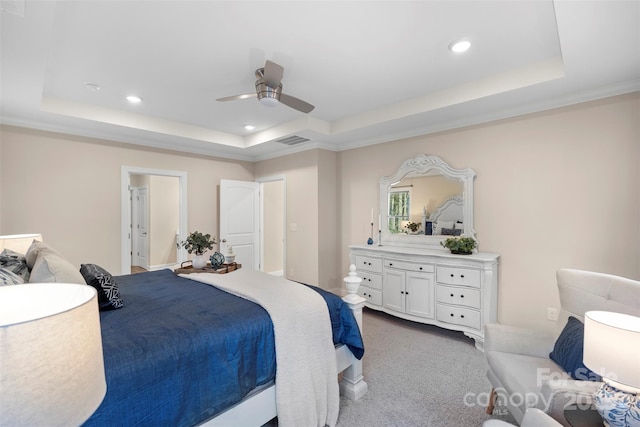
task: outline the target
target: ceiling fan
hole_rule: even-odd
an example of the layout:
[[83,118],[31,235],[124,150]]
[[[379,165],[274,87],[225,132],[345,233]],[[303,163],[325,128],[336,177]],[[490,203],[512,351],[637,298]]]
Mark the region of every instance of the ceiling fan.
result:
[[228,101],[253,97],[257,97],[263,105],[272,106],[282,103],[293,109],[306,113],[310,112],[316,107],[295,97],[282,93],[283,86],[281,82],[284,70],[283,67],[271,61],[267,60],[264,67],[256,70],[255,75],[257,79],[255,85],[256,91],[257,92],[220,98],[216,101]]

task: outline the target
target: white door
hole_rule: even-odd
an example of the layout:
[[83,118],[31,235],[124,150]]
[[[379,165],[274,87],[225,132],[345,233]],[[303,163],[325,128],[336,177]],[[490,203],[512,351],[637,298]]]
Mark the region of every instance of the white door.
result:
[[145,186],[141,187],[134,187],[132,196],[133,222],[133,233],[132,264],[147,269],[149,268],[148,255],[149,242],[148,227],[148,187]]
[[259,183],[229,180],[220,180],[220,251],[225,255],[228,245],[232,245],[236,257],[235,261],[243,267],[260,270],[259,241],[260,236],[259,229],[260,212],[259,205]]

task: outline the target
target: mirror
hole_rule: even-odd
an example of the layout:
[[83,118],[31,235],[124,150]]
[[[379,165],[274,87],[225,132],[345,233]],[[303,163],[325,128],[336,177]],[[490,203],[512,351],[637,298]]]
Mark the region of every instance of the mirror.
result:
[[448,237],[462,234],[475,238],[475,232],[473,224],[473,181],[476,174],[472,169],[453,169],[439,157],[420,154],[414,158],[405,161],[395,174],[380,179],[380,221],[382,244],[401,246],[413,246],[443,249],[439,243]]

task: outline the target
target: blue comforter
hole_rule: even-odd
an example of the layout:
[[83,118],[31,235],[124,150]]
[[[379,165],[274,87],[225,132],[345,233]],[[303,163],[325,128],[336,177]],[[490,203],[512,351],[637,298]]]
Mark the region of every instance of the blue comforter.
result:
[[[153,272],[115,277],[125,306],[119,310],[100,312],[107,388],[107,393],[101,405],[85,425],[141,426],[145,425],[192,426],[216,415],[239,401],[253,388],[271,382],[275,377],[275,343],[272,323],[266,311],[259,305],[202,283],[178,277],[168,269]],[[347,344],[356,357],[361,358],[365,351],[358,327],[350,310],[338,296],[311,286],[327,300],[333,329],[334,344]]]

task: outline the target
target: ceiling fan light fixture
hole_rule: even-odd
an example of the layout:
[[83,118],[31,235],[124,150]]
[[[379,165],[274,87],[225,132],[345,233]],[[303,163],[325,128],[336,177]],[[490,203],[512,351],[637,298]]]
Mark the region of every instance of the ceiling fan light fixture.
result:
[[453,52],[454,53],[462,53],[467,51],[471,46],[471,42],[467,40],[456,40],[449,44],[449,50]]

